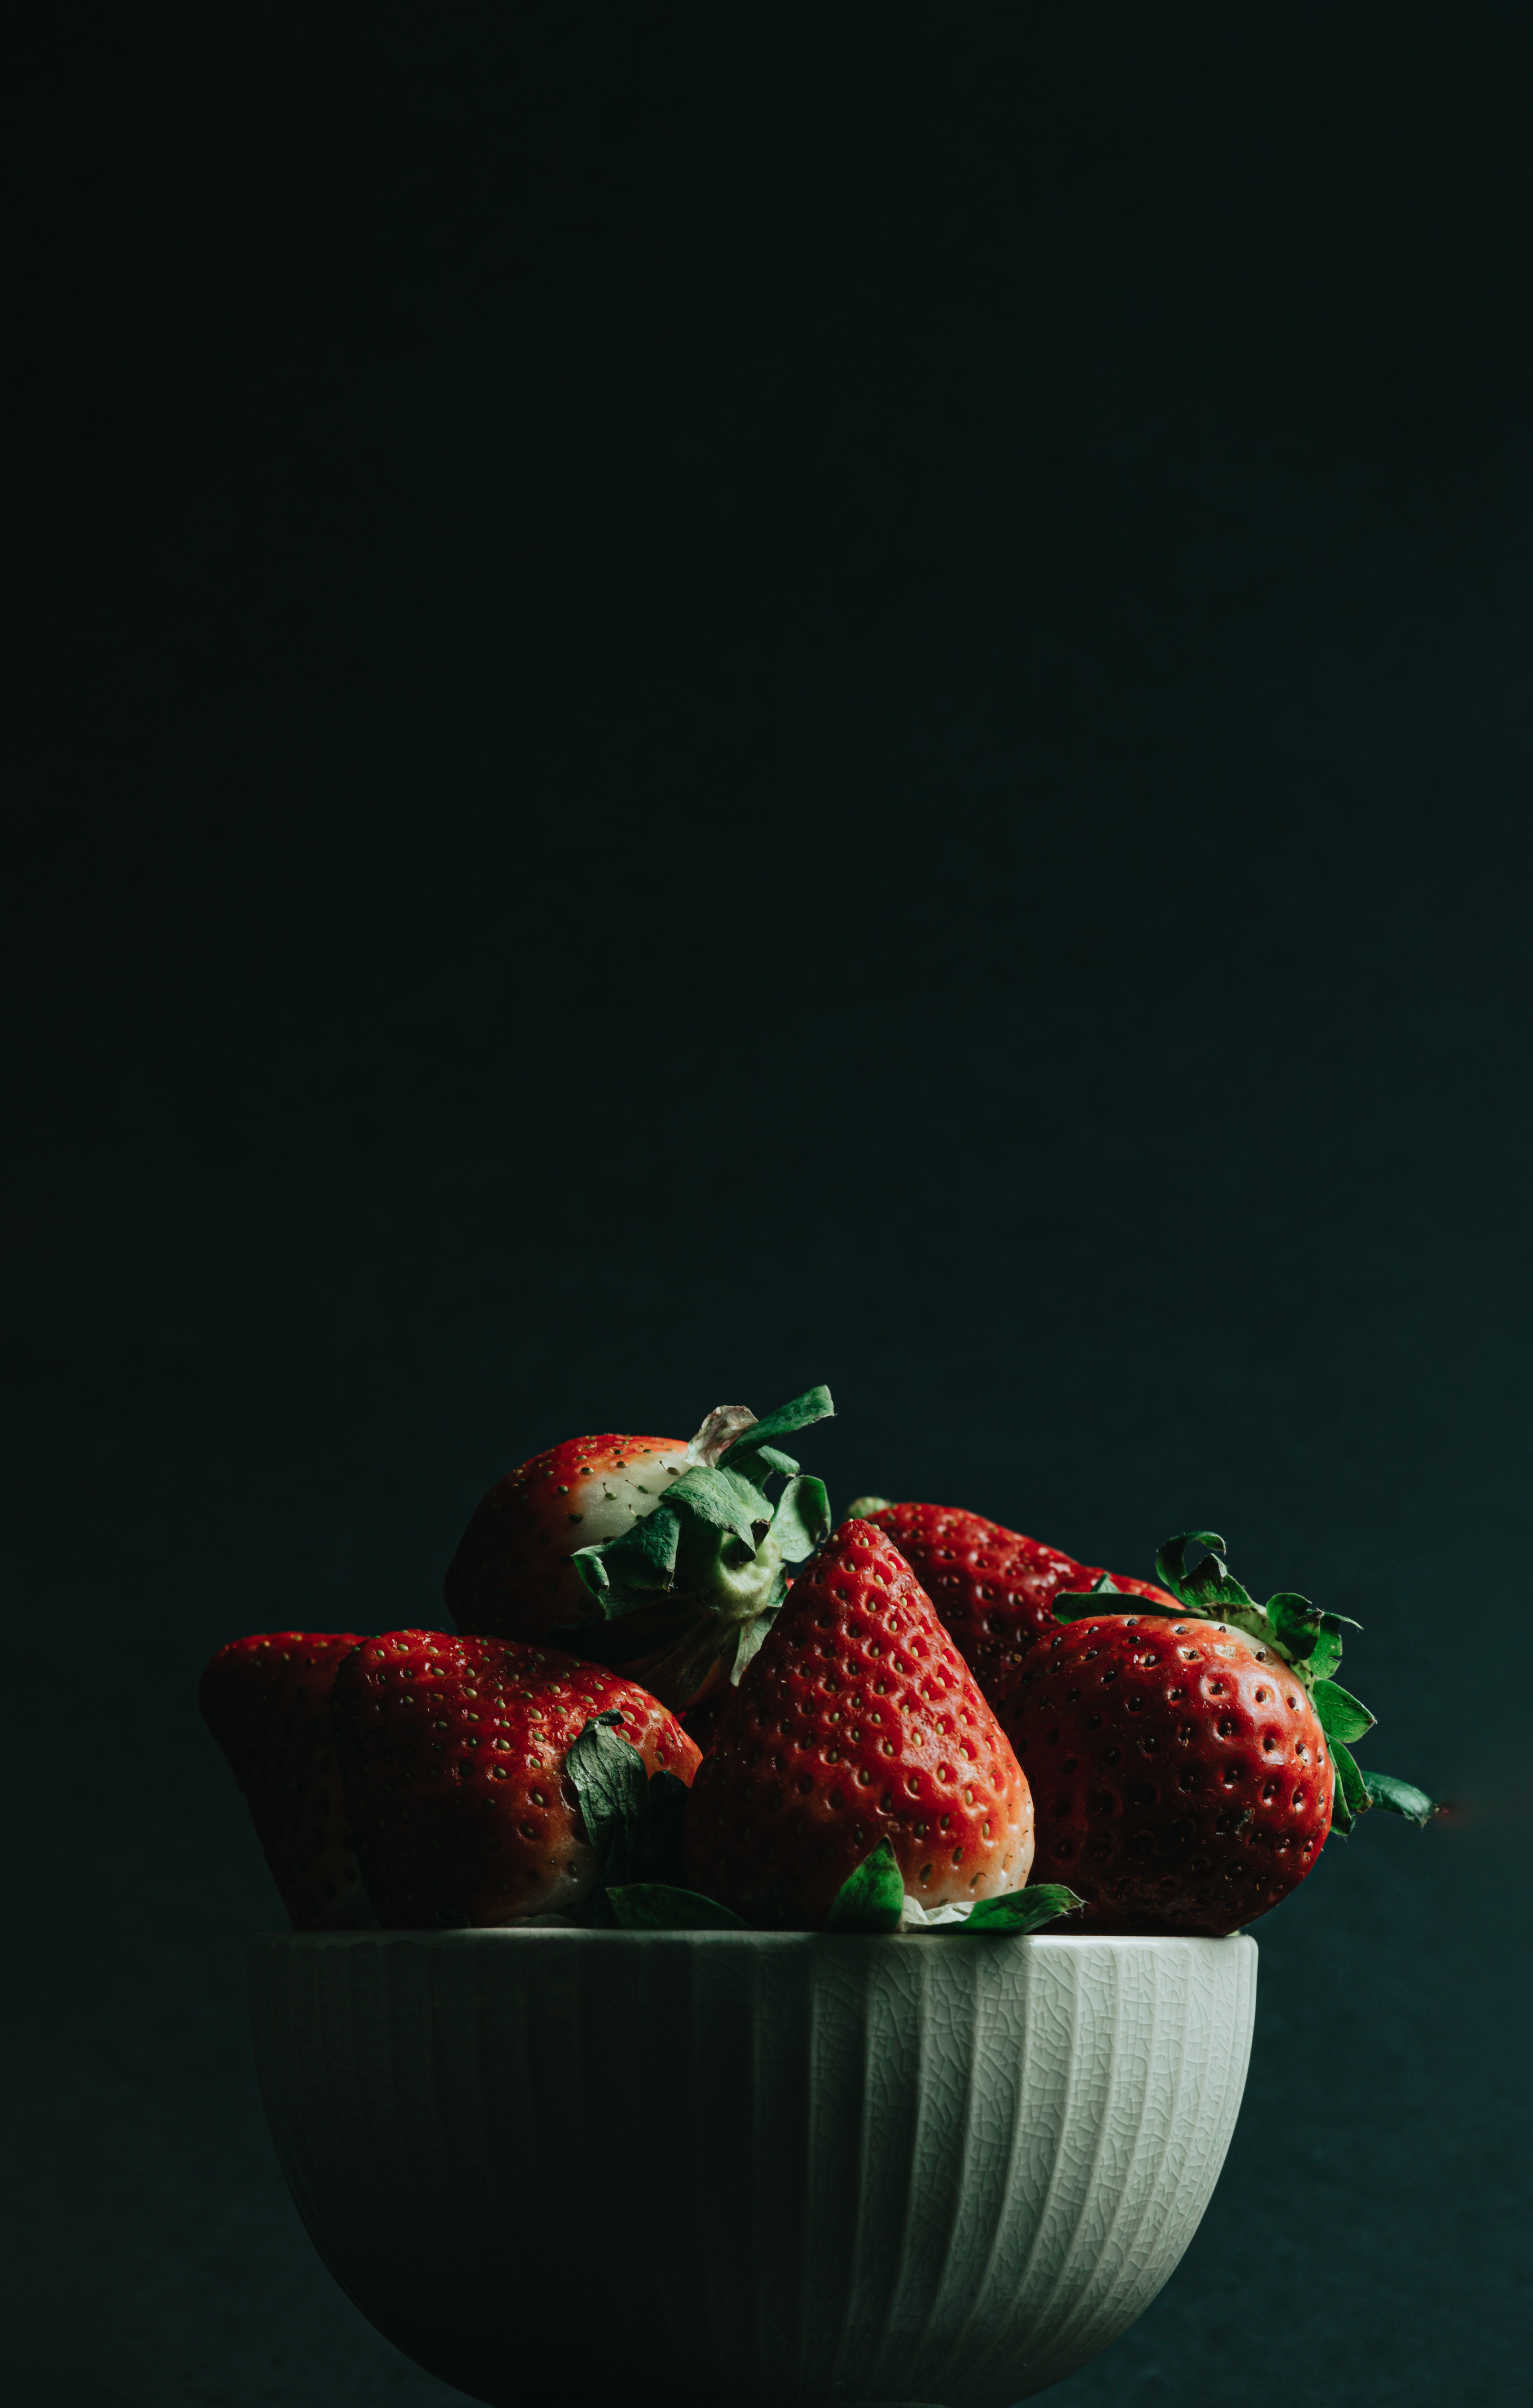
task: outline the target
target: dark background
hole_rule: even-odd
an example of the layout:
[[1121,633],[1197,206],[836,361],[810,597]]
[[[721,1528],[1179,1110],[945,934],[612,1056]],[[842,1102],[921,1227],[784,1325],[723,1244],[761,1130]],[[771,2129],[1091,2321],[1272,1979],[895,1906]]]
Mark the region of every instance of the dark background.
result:
[[1263,1994],[1248,2104],[1207,2223],[1157,2307],[1062,2401],[1520,2401],[1528,2230],[1525,1760],[1526,1028],[1533,23],[1519,7],[1160,9],[234,5],[59,13],[11,101],[20,225],[9,504],[24,542],[8,655],[25,810],[8,842],[11,1423],[10,1979],[9,2377],[28,2401],[179,2408],[445,2402],[332,2288],[289,2208],[259,2116],[242,2014],[243,1942],[277,1903],[193,1693],[207,1655],[246,1629],[431,1621],[458,1529],[492,1478],[554,1438],[612,1426],[683,1436],[721,1398],[766,1408],[824,1377],[841,1413],[809,1458],[834,1484],[965,1503],[1129,1571],[1168,1529],[1213,1522],[1256,1592],[1295,1584],[1367,1624],[1346,1673],[1382,1717],[1364,1761],[1422,1779],[1460,1811],[1426,1836],[1378,1815],[1260,1930]]

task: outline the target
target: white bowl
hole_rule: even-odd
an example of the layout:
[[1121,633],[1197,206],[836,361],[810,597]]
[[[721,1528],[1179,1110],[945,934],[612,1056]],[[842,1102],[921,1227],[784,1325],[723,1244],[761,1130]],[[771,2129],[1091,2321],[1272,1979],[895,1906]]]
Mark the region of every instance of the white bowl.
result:
[[1197,2226],[1225,2157],[1244,2086],[1254,2005],[1256,1950],[1252,1940],[890,1938],[540,1929],[270,1935],[252,1944],[251,2000],[262,2091],[283,2169],[314,2243],[343,2289],[388,2339],[435,2374],[484,2403],[666,2403],[666,2408],[840,2408],[869,2401],[1000,2408],[1062,2379],[1116,2338],[1160,2291]]

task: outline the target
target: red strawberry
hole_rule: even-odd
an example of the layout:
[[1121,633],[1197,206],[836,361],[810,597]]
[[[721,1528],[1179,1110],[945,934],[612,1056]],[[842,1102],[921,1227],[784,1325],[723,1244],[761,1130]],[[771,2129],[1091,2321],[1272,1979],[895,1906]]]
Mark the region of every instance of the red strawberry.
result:
[[699,1761],[697,1747],[652,1696],[604,1669],[511,1642],[408,1629],[366,1641],[350,1656],[337,1680],[333,1713],[344,1789],[370,1895],[386,1928],[429,1928],[445,1922],[497,1927],[543,1912],[573,1913],[595,1888],[599,1871],[565,1762],[586,1723],[612,1710],[651,1773],[666,1770],[689,1784]]
[[737,1691],[727,1684],[710,1691],[706,1698],[687,1710],[681,1717],[682,1727],[695,1741],[704,1756],[710,1752],[724,1716],[733,1702]]
[[[571,1650],[589,1659],[623,1667],[679,1713],[739,1672],[764,1637],[786,1587],[785,1565],[807,1556],[830,1526],[824,1488],[775,1442],[833,1412],[828,1391],[816,1387],[761,1422],[743,1407],[718,1407],[691,1442],[607,1435],[569,1440],[533,1458],[497,1484],[477,1507],[446,1577],[445,1597],[453,1619],[464,1631]],[[764,1486],[775,1475],[787,1481],[774,1506]]]
[[1000,1710],[1000,1719],[1032,1784],[1039,1812],[1036,1873],[1042,1882],[1067,1882],[1087,1901],[1083,1930],[1221,1935],[1269,1910],[1292,1890],[1314,1864],[1330,1828],[1334,1777],[1326,1738],[1301,1679],[1275,1652],[1222,1623],[1153,1615],[1106,1614],[1058,1627],[1032,1652]]
[[996,1721],[905,1560],[871,1524],[849,1520],[799,1576],[748,1677],[736,1691],[695,1783],[685,1832],[688,1882],[763,1927],[820,1928],[841,1885],[881,1840],[889,1839],[908,1890],[927,1907],[996,1896],[1024,1885],[1034,1851],[1029,1787]]
[[551,1628],[598,1615],[595,1604],[570,1558],[578,1548],[617,1537],[652,1511],[666,1488],[690,1467],[687,1441],[609,1433],[567,1440],[533,1457],[492,1486],[472,1515],[444,1580],[444,1598],[454,1621],[463,1631],[546,1645]]
[[198,1700],[211,1731],[227,1756],[249,1805],[267,1862],[294,1928],[302,1930],[369,1926],[376,1922],[361,1880],[336,1760],[330,1718],[331,1694],[338,1665],[360,1642],[355,1634],[281,1633],[243,1638],[220,1650],[202,1675]]
[[[988,1698],[998,1703],[1038,1635],[1054,1631],[1053,1602],[1060,1593],[1087,1590],[1106,1575],[1056,1549],[964,1510],[914,1502],[892,1503],[868,1498],[853,1504],[889,1535],[908,1559]],[[1150,1584],[1112,1574],[1112,1587],[1176,1612],[1176,1598]]]
[[[1440,1808],[1411,1782],[1357,1768],[1347,1746],[1372,1728],[1374,1716],[1333,1677],[1341,1656],[1343,1619],[1288,1591],[1258,1604],[1228,1570],[1218,1533],[1193,1531],[1168,1540],[1156,1555],[1156,1570],[1174,1600],[1172,1617],[1125,1612],[1128,1601],[1084,1594],[1059,1599],[1055,1618],[1067,1624],[1027,1657],[1001,1713],[1038,1797],[1039,1876],[1067,1879],[1086,1899],[1088,1929],[1223,1934],[1277,1905],[1315,1864],[1329,1829],[1347,1834],[1362,1813],[1378,1806],[1424,1827]],[[1185,1568],[1189,1544],[1210,1551],[1190,1574]]]

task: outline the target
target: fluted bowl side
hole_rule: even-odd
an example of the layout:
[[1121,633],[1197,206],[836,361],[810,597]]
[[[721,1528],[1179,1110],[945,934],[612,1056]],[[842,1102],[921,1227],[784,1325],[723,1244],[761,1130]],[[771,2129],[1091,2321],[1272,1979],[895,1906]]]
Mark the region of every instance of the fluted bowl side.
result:
[[494,2408],[553,2395],[563,2403],[664,2401],[669,2408],[819,2408],[867,2401],[1001,2408],[1060,2380],[1115,2338],[1159,2292],[1198,2224],[1225,2154],[1244,2086],[1254,2005],[1256,1950],[1250,1939],[971,1939],[549,1930],[278,1935],[252,1943],[250,1995],[262,2092],[284,2171],[310,2234],[337,2280],[377,2327],[421,2365]]

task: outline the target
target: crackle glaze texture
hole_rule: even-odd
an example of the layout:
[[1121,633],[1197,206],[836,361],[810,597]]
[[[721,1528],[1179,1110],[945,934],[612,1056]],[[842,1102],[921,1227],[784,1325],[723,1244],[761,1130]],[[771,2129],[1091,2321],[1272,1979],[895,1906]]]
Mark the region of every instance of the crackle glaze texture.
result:
[[313,2239],[337,2279],[377,2327],[422,2365],[483,2403],[665,2401],[671,2408],[838,2408],[872,2401],[1001,2408],[1060,2380],[1112,2341],[1154,2299],[1196,2229],[1223,2161],[1243,2091],[1254,2004],[1256,1950],[1249,1938],[961,1940],[549,1930],[280,1935],[253,1943],[251,1999],[262,2091],[286,2176]]

